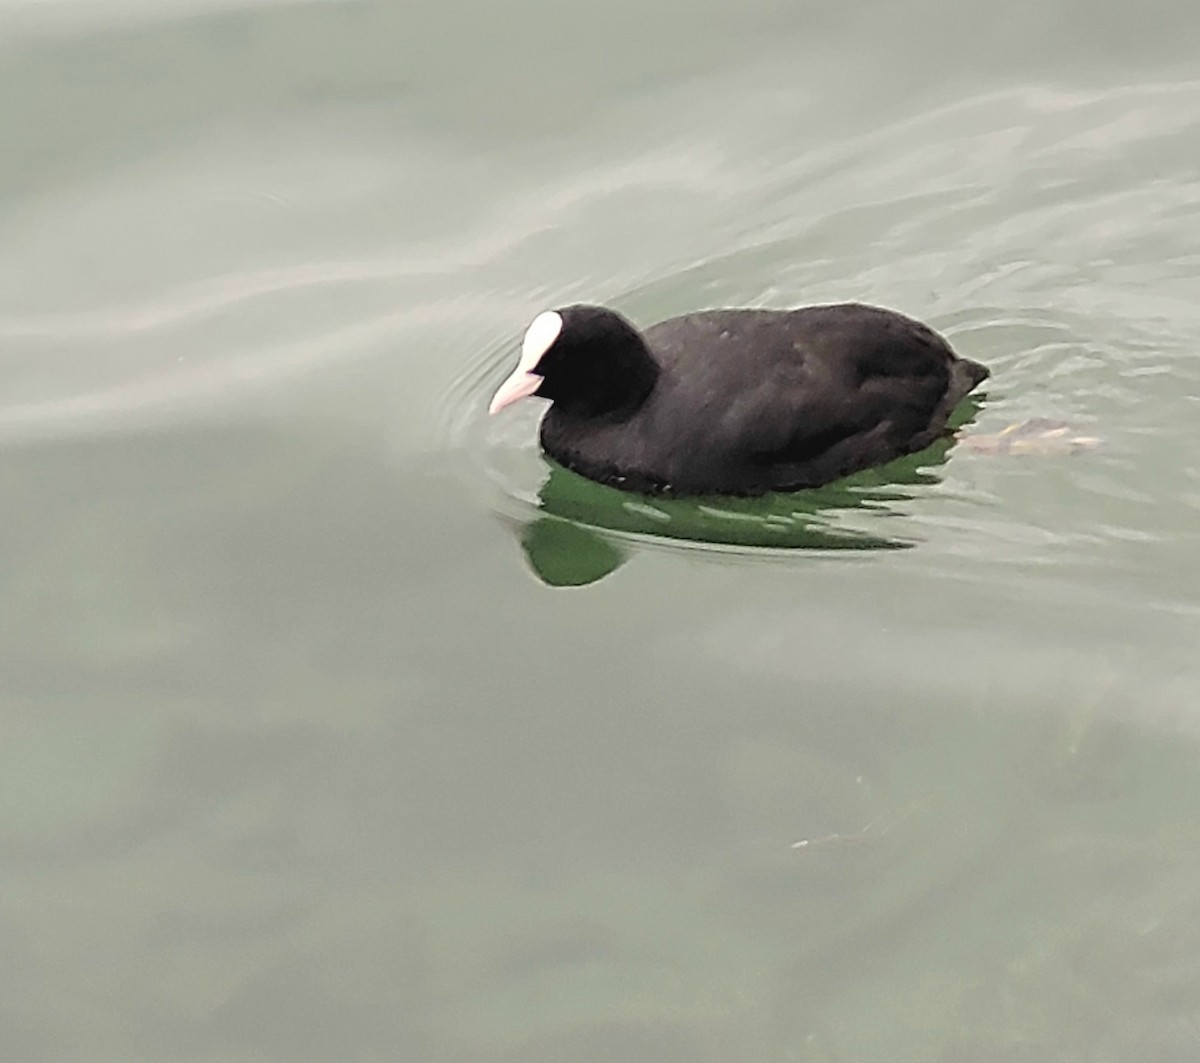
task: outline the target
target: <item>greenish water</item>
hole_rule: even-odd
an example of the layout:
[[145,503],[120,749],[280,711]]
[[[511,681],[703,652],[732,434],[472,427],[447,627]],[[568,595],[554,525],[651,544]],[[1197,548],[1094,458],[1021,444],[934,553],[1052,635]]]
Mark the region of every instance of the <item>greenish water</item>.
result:
[[[1194,1061],[1200,1050],[1200,17],[1188,3],[743,3],[435,5],[383,2],[0,0],[0,1055],[15,1062],[420,1060],[424,1063]],[[744,502],[648,502],[580,481],[537,455],[535,405],[489,420],[483,410],[534,313],[577,299],[610,302],[643,323],[699,307],[868,299],[925,318],[993,371],[969,430],[985,434],[1035,416],[1065,420],[1104,445],[1080,454],[993,455],[953,446],[809,495]]]

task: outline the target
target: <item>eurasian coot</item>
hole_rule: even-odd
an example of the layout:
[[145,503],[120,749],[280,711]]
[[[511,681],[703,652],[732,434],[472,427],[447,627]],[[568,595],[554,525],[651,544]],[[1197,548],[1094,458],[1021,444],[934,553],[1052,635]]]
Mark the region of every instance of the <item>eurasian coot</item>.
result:
[[666,320],[641,332],[619,314],[605,307],[576,305],[540,314],[526,330],[518,366],[491,399],[491,414],[528,395],[552,401],[539,430],[543,449],[561,465],[594,480],[639,493],[750,495],[815,487],[925,448],[946,430],[947,420],[961,399],[989,375],[986,367],[955,355],[945,340],[926,325],[889,310],[855,303],[786,310],[730,309],[704,311]]

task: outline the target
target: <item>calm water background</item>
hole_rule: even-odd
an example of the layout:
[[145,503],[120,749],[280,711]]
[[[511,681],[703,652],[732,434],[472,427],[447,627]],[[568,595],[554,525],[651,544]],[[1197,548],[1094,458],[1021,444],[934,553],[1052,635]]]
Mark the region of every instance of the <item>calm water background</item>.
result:
[[[712,1062],[1196,1060],[1200,1036],[1200,10],[1183,0],[834,2],[488,3],[0,0],[0,1055],[14,1063],[315,1060]],[[708,305],[782,305],[853,297],[923,316],[994,371],[974,432],[1037,416],[1063,418],[1104,445],[1081,455],[993,456],[958,447],[821,494],[749,505],[651,507],[548,470],[535,451],[533,407],[488,422],[482,410],[534,312],[575,299],[612,302],[643,322]]]

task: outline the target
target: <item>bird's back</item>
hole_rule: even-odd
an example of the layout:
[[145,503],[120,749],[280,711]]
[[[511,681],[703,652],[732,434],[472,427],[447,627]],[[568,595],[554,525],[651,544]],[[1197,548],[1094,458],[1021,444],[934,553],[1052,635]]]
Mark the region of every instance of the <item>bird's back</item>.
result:
[[551,409],[543,423],[543,443],[552,455],[596,479],[617,480],[603,471],[605,464],[626,475],[621,486],[686,493],[758,494],[764,491],[816,486],[925,447],[945,429],[946,419],[962,396],[988,374],[985,368],[956,357],[946,342],[929,327],[890,311],[852,303],[790,310],[712,310],[670,319],[647,329],[643,336],[662,372],[647,402],[626,420],[610,424],[573,423]]

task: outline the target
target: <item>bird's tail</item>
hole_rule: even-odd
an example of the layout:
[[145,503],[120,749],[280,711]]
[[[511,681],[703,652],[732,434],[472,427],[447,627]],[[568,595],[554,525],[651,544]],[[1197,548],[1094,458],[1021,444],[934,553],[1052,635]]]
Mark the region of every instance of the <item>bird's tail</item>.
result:
[[948,397],[951,408],[990,375],[988,368],[980,364],[964,358],[957,358],[951,368],[951,377]]

